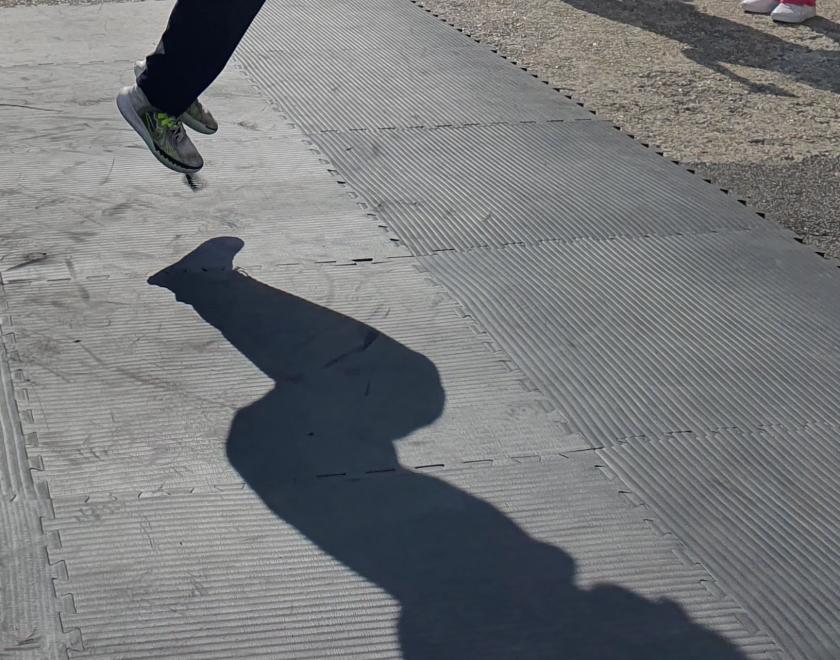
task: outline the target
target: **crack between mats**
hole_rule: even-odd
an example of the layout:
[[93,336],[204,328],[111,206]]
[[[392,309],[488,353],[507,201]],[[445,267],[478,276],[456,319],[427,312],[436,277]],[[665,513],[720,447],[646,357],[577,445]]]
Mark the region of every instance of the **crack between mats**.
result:
[[741,611],[733,615],[743,630],[748,633],[751,640],[765,639],[777,647],[762,657],[780,660],[783,656],[783,647],[772,633],[758,622],[751,610],[728,590],[723,587],[723,583],[713,570],[703,561],[699,553],[692,550],[684,539],[665,522],[662,515],[639,494],[642,489],[621,469],[610,464],[610,460],[600,453],[601,449],[593,449],[599,461],[594,467],[601,475],[606,483],[612,486],[622,498],[630,511],[633,511],[652,534],[673,544],[672,554],[678,564],[688,567],[695,566],[705,572],[709,580],[700,580],[701,584],[716,602],[734,604]]
[[[519,465],[544,464],[569,460],[582,456],[592,456],[602,463],[604,459],[599,452],[618,448],[631,451],[634,444],[627,442],[620,445],[600,444],[585,448],[553,452],[540,452],[524,453],[448,461],[431,461],[418,465],[395,464],[391,466],[381,466],[355,471],[334,471],[304,475],[287,480],[286,484],[293,485],[340,481],[353,482],[364,479],[411,474],[438,474],[468,471],[481,468],[497,468]],[[200,484],[172,487],[161,486],[148,490],[129,489],[123,490],[112,490],[94,495],[75,494],[60,497],[60,501],[91,504],[169,496],[203,495],[246,491],[247,483],[241,480],[209,484]],[[643,443],[666,442],[684,436],[697,440],[714,437],[725,432],[746,436],[758,436],[765,432],[805,431],[811,428],[840,432],[840,425],[810,422],[799,425],[770,424],[747,428],[734,425],[698,432],[679,430],[651,436],[625,436],[628,440],[634,438]],[[597,465],[609,482],[616,477],[625,482],[610,466]],[[633,506],[639,506],[643,502],[637,499]],[[620,491],[624,494],[630,492],[626,488]],[[39,488],[46,488],[41,481]]]
[[[692,232],[682,232],[647,234],[639,236],[625,235],[602,237],[549,238],[524,241],[514,241],[492,245],[475,245],[463,247],[438,248],[416,254],[416,258],[428,258],[451,253],[463,254],[488,250],[501,251],[510,248],[518,248],[538,247],[542,245],[571,245],[583,243],[595,244],[625,241],[654,241],[658,239],[687,238],[693,238],[714,235],[738,235],[742,234],[766,232],[766,229],[759,227],[746,227],[742,228],[723,228]],[[779,233],[780,237],[784,238],[784,233]]]
[[[688,567],[698,567],[708,576],[708,580],[699,580],[712,601],[736,606],[740,611],[734,617],[752,640],[762,637],[775,642],[752,618],[742,604],[721,588],[713,573],[691,552],[680,538],[662,525],[624,479],[596,460],[590,467],[603,477],[605,486],[610,487],[617,493],[624,509],[632,514],[635,524],[647,530],[649,534],[672,545],[673,563]],[[363,479],[393,477],[414,473],[430,473],[440,476],[450,473],[462,473],[482,468],[491,469],[514,465],[532,465],[575,460],[572,455],[580,452],[522,455],[453,463],[417,466],[413,468],[403,466],[366,471],[354,474],[342,473],[324,474],[289,480],[288,486],[306,485],[321,482],[356,482]],[[93,496],[76,495],[58,498],[63,503],[90,508],[91,515],[110,512],[118,514],[127,503],[149,498],[203,496],[247,492],[247,485],[243,482],[232,482],[192,487],[163,488],[147,491],[127,490],[104,493]],[[73,607],[72,592],[59,597],[67,601],[64,607]],[[65,586],[69,589],[72,585],[68,575]],[[65,559],[59,559],[55,564],[64,564]]]

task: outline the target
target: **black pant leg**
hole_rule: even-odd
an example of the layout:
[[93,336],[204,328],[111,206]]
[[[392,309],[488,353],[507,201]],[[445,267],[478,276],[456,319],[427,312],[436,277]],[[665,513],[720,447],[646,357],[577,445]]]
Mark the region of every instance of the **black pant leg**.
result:
[[180,116],[222,71],[263,4],[265,0],[178,0],[172,12],[166,29],[155,51],[147,57],[147,69],[137,81],[152,105],[174,116]]

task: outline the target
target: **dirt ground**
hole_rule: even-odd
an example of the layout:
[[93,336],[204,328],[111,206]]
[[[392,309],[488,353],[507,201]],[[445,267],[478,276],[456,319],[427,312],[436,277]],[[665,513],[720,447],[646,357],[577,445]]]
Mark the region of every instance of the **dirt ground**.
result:
[[818,3],[820,17],[800,26],[780,26],[765,16],[745,15],[736,0],[453,0],[423,0],[421,4],[555,85],[568,91],[600,115],[647,142],[660,145],[670,159],[679,160],[750,201],[754,207],[795,230],[819,250],[840,257],[840,31],[840,1]]

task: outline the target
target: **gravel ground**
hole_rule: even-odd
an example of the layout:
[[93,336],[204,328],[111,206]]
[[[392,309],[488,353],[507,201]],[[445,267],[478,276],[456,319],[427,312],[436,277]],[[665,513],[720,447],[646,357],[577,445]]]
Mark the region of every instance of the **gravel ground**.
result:
[[[818,250],[840,258],[840,92],[840,2],[820,0],[820,17],[802,26],[777,26],[768,17],[743,14],[735,0],[422,0],[422,5],[471,34],[587,104],[589,108],[643,140],[660,146],[669,158],[679,160],[722,187],[733,191],[770,217],[792,228]],[[0,7],[40,4],[98,4],[103,0],[0,0]]]

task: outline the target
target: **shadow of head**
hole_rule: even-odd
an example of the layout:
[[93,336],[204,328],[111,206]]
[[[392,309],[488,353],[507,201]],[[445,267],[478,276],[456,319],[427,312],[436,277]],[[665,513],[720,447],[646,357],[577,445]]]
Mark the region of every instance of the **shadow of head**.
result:
[[265,284],[233,268],[233,260],[244,244],[239,238],[211,239],[171,266],[150,277],[148,283],[170,289],[179,301],[191,305],[203,319],[220,331],[230,343],[277,384],[264,398],[236,413],[227,447],[231,463],[253,487],[264,486],[286,476],[391,468],[397,464],[394,442],[433,422],[442,414],[445,398],[437,368],[428,358],[364,323]]

